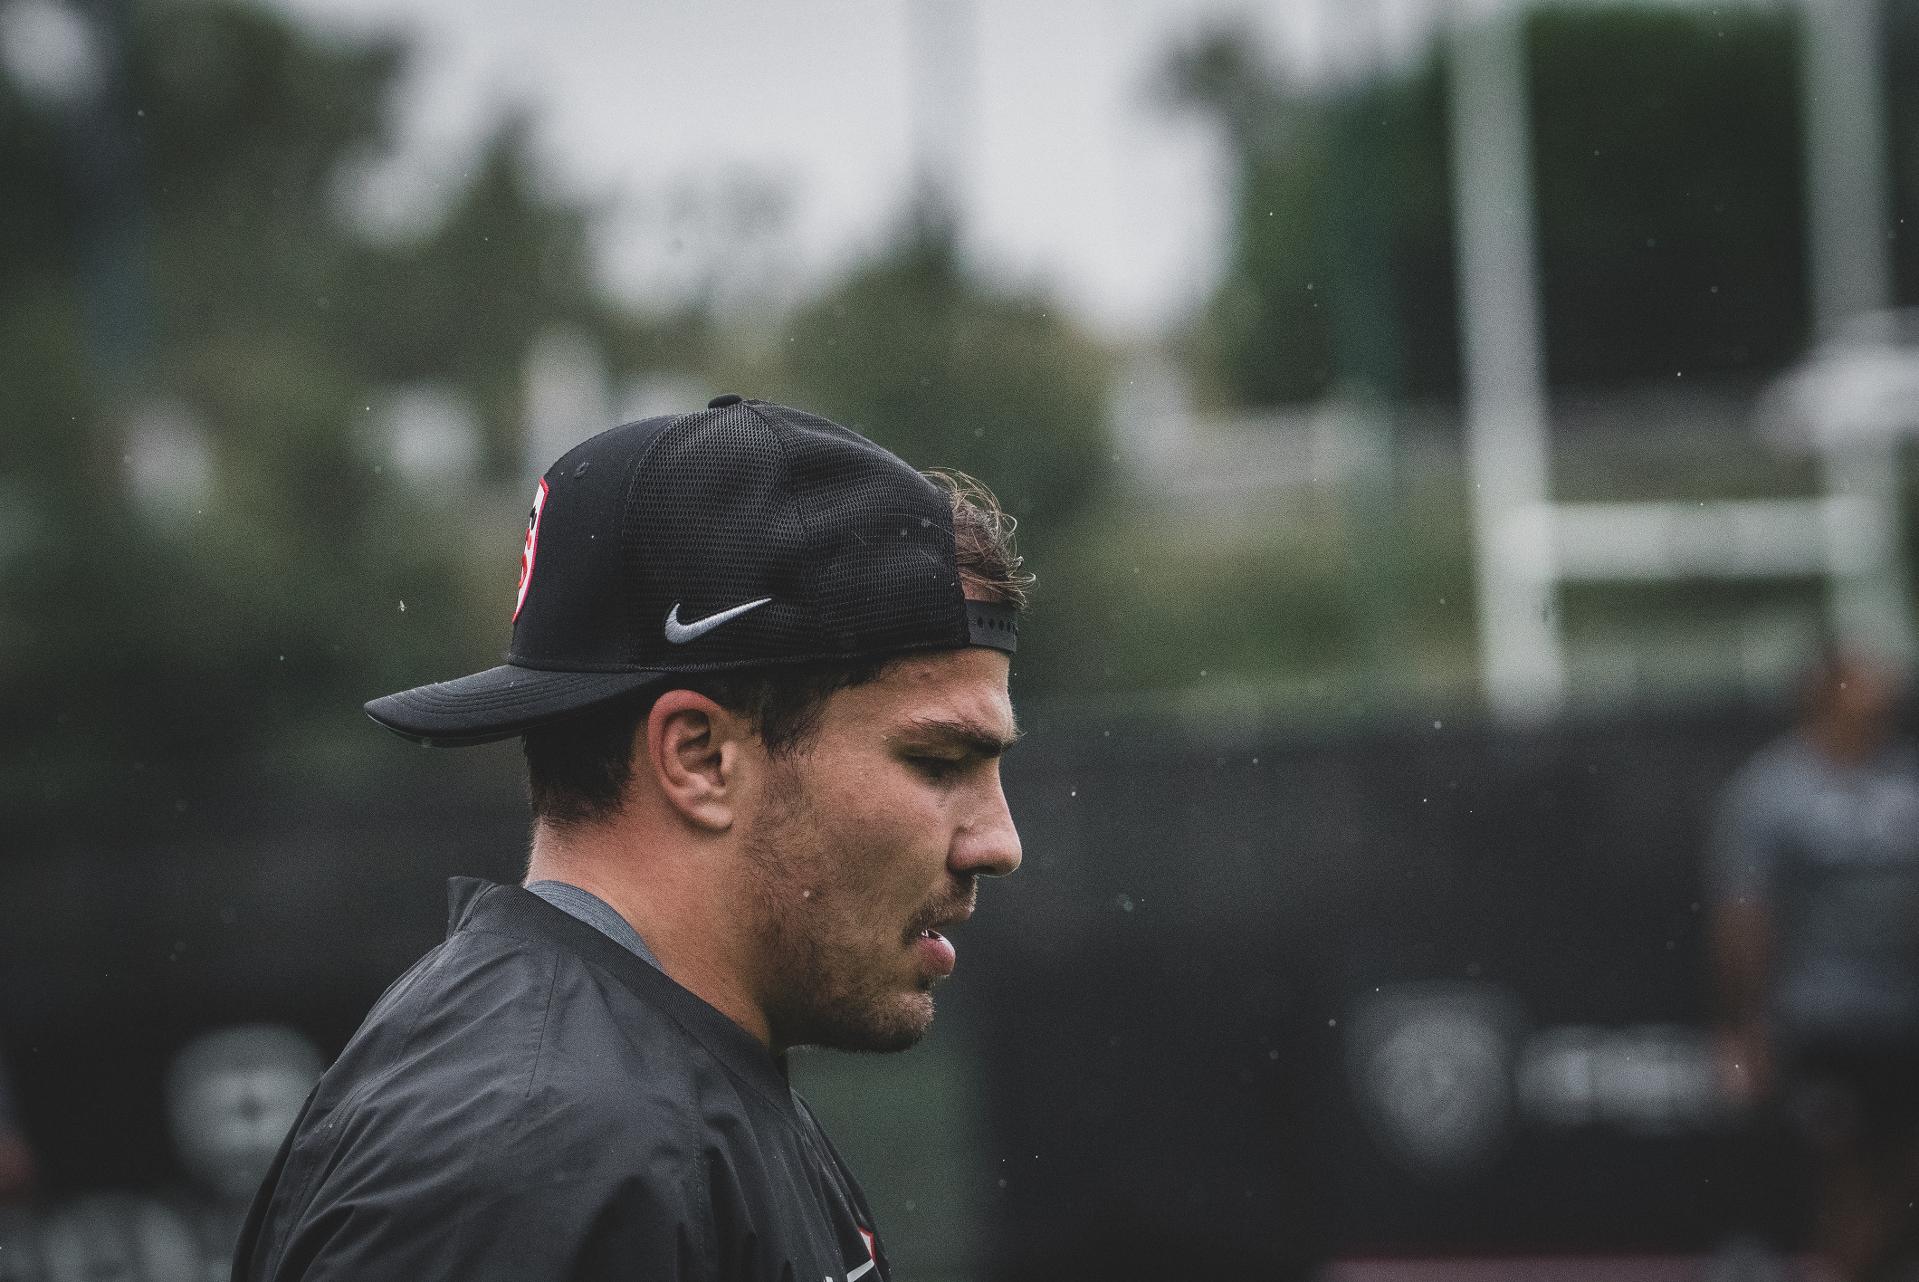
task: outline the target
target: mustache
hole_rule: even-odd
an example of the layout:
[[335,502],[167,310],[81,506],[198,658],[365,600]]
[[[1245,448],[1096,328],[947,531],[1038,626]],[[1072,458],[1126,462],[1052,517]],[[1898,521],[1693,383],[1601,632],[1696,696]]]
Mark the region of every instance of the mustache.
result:
[[956,917],[969,915],[976,909],[978,896],[978,878],[969,876],[961,885],[956,896],[929,907],[916,914],[905,935],[909,938],[941,921]]

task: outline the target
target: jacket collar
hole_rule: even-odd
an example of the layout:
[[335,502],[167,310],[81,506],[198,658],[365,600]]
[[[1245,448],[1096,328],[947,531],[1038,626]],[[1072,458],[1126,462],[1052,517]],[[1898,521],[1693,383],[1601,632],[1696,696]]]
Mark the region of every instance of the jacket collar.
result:
[[641,1000],[663,1010],[737,1076],[752,1084],[785,1114],[795,1112],[784,1056],[775,1056],[733,1020],[606,935],[524,889],[475,878],[456,877],[449,880],[449,937],[465,929],[493,930],[526,939],[544,941],[581,957],[607,972]]

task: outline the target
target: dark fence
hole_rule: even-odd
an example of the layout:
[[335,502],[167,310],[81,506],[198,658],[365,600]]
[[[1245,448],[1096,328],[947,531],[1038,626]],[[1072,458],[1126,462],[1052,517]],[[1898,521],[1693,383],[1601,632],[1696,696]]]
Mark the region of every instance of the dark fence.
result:
[[1715,790],[1770,730],[1747,717],[1708,715],[1563,726],[1527,736],[1432,723],[1329,743],[1273,739],[1221,749],[1161,727],[1053,726],[1013,780],[1030,862],[975,924],[973,949],[995,988],[988,1029],[1001,1147],[1039,1155],[1021,1196],[1007,1203],[1022,1260],[1070,1273],[1095,1258],[1128,1275],[1200,1262],[1270,1273],[1333,1253],[1647,1252],[1708,1249],[1730,1231],[1761,1225],[1794,1237],[1775,1146],[1720,1099],[1710,1064],[1699,860]]
[[[1702,713],[1509,734],[1433,721],[1311,741],[1281,733],[1220,744],[1185,727],[1041,719],[1006,769],[1028,856],[1019,878],[987,888],[948,1000],[983,1048],[992,1137],[1004,1181],[987,1260],[1005,1274],[1285,1272],[1333,1253],[1698,1250],[1746,1221],[1784,1223],[1773,1159],[1710,1087],[1698,859],[1714,790],[1773,727],[1748,717]],[[0,858],[0,1036],[52,1191],[158,1183],[169,1176],[159,1085],[172,1050],[205,1027],[257,1019],[292,1023],[335,1051],[382,987],[443,932],[443,878],[458,873],[516,877],[525,841],[513,752],[509,749],[416,757],[350,798],[282,786],[210,791],[164,842],[65,841],[50,832]]]

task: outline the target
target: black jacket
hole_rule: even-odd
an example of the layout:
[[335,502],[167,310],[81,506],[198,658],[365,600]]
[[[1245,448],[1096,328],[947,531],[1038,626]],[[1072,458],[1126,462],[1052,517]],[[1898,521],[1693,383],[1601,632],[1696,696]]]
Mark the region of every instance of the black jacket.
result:
[[785,1077],[784,1065],[728,1018],[598,931],[520,888],[457,879],[448,937],[387,991],[311,1096],[256,1200],[237,1248],[235,1282],[292,1282],[296,1279],[422,1280],[715,1279],[878,1282],[890,1276],[863,1193]]

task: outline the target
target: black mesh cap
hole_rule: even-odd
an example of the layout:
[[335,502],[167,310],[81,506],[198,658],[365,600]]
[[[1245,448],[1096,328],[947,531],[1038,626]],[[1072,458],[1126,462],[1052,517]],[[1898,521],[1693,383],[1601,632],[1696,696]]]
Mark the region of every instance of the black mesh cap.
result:
[[958,572],[950,502],[944,491],[890,453],[850,430],[815,415],[769,403],[723,397],[702,413],[642,420],[605,431],[567,452],[540,480],[526,533],[511,647],[502,667],[372,700],[365,707],[372,719],[406,737],[441,745],[490,742],[686,674],[979,645],[1013,652],[1018,618],[1012,607],[966,600]]

